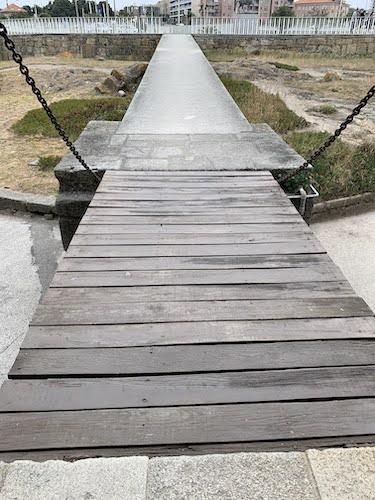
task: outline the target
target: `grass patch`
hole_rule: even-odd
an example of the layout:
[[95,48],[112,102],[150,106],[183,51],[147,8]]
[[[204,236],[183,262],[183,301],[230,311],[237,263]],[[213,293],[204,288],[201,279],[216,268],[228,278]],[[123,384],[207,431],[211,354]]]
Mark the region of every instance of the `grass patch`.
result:
[[62,157],[60,156],[45,156],[47,157],[43,157],[39,158],[39,163],[38,168],[43,171],[53,171],[56,165],[61,161]]
[[244,81],[240,81],[220,76],[221,80],[247,119],[251,123],[266,123],[272,127],[274,131],[280,134],[306,127],[307,123],[305,119],[296,115],[293,111],[289,110],[285,104],[278,96],[266,93],[251,83]]
[[211,62],[232,62],[236,59],[241,58],[248,57],[249,55],[245,50],[241,49],[219,49],[221,50],[215,49],[208,49],[204,51],[204,53],[207,59]]
[[[69,99],[60,101],[55,103],[50,106],[57,119],[66,133],[72,141],[76,140],[90,120],[121,121],[130,103],[131,98],[101,98],[99,99]],[[13,131],[20,135],[33,135],[38,134],[45,137],[58,137],[58,133],[51,123],[48,117],[43,109],[35,109],[26,113],[26,115],[12,126]]]
[[319,112],[325,115],[331,115],[337,113],[337,111],[338,111],[336,107],[332,105],[321,105],[318,109]]
[[[322,200],[327,200],[356,195],[362,193],[375,191],[375,144],[367,143],[357,147],[349,145],[338,139],[314,162],[314,170],[309,174],[300,174],[299,178],[292,180],[286,188],[292,191],[302,184],[306,184],[310,179],[320,193]],[[283,139],[303,157],[307,158],[329,138],[329,133],[310,132],[292,133]]]
[[335,106],[331,105],[320,105],[322,106],[318,107],[311,108],[307,111],[319,113],[326,115],[330,115],[334,114],[338,112],[338,110]]
[[[314,162],[314,170],[310,173],[303,172],[283,185],[288,192],[295,192],[301,185],[306,188],[312,182],[320,193],[322,200],[327,200],[375,191],[375,144],[370,143],[355,147],[347,144],[338,139]],[[276,132],[282,135],[285,141],[303,157],[307,158],[330,137],[330,133],[296,131],[307,125],[306,121],[288,109],[284,103],[279,97],[264,92],[251,83],[244,81],[238,81],[222,77],[220,78],[245,116],[252,123],[264,122],[271,126]],[[331,114],[337,111],[333,106],[320,106],[319,111],[326,114]]]
[[268,64],[271,64],[280,69],[288,70],[289,71],[298,71],[299,69],[299,67],[292,65],[284,63],[278,62],[271,62]]

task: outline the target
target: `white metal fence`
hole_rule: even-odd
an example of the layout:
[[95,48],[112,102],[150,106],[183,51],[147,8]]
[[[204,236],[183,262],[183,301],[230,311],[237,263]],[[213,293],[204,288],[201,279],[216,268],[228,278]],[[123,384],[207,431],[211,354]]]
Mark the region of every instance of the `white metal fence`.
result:
[[115,18],[48,18],[10,19],[3,22],[11,35],[38,34],[133,34],[140,33],[157,34],[174,33],[207,34],[264,35],[338,35],[361,34],[375,34],[375,18],[358,18],[354,20],[343,18],[275,18],[262,19],[256,18],[192,18],[192,25],[178,26],[163,23],[162,18],[141,18],[117,17]]

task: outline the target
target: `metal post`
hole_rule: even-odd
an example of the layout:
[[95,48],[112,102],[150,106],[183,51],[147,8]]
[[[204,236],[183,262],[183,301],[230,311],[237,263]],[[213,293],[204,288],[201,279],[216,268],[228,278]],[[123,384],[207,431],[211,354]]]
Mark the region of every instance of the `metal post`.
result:
[[180,23],[180,0],[178,0],[178,26]]
[[77,19],[79,16],[79,12],[78,7],[77,0],[75,0],[75,5],[76,15]]

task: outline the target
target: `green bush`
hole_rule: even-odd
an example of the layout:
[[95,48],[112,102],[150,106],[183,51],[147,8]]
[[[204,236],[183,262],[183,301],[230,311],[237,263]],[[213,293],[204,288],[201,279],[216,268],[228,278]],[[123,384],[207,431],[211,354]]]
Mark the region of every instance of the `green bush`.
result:
[[[76,100],[72,99],[59,101],[50,106],[58,121],[66,133],[72,141],[76,140],[90,120],[121,121],[130,103],[131,98],[100,98],[98,99],[88,99]],[[44,110],[41,108],[29,111],[23,118],[14,124],[12,128],[14,132],[20,135],[31,135],[38,134],[48,137],[57,137],[58,133],[54,128]]]

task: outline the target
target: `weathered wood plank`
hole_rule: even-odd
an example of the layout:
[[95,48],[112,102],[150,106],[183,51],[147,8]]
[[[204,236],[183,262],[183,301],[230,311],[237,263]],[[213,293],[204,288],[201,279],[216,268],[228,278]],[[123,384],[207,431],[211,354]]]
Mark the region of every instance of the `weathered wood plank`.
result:
[[[228,230],[260,230],[267,232],[274,230],[280,231],[293,229],[302,231],[310,229],[301,221],[301,217],[296,213],[288,214],[257,214],[249,216],[240,216],[233,217],[200,215],[202,216],[157,216],[150,214],[150,216],[118,216],[114,215],[106,216],[95,216],[85,215],[82,220],[81,224],[88,225],[133,225],[138,226],[142,225],[151,226],[157,225],[164,226],[172,225],[179,228],[186,225],[189,227],[199,226],[197,227],[209,226],[209,230],[214,230],[213,226],[218,225],[223,229],[228,228]],[[284,223],[280,229],[280,222]]]
[[326,253],[321,244],[316,240],[297,240],[295,241],[269,243],[247,244],[197,245],[139,245],[117,246],[113,245],[93,246],[79,246],[71,245],[68,252],[70,257],[97,257],[111,258],[115,257],[119,258],[126,257],[155,257],[180,256],[184,257],[193,256],[231,256],[246,255],[251,256],[258,255],[286,255],[299,253],[306,254]]
[[245,178],[219,179],[204,179],[200,178],[196,179],[192,178],[171,179],[165,178],[161,180],[156,178],[128,179],[123,180],[120,182],[112,180],[106,180],[99,185],[98,192],[105,192],[110,190],[145,189],[196,189],[208,191],[212,189],[239,189],[243,190],[248,189],[253,190],[258,187],[262,189],[269,187],[276,190],[278,186],[273,179],[266,178],[264,177],[254,177],[249,179]]
[[233,200],[243,200],[249,202],[256,200],[263,202],[270,198],[276,197],[274,192],[239,193],[235,191],[224,191],[209,193],[208,194],[196,192],[188,193],[181,193],[178,191],[172,193],[156,190],[158,191],[137,191],[130,193],[96,193],[93,198],[93,202],[108,201],[162,201],[160,202],[169,201],[181,202],[184,201],[203,201],[207,202],[214,201],[219,201],[223,202]]
[[72,246],[129,245],[206,245],[239,244],[247,244],[252,243],[255,245],[262,243],[273,243],[303,241],[316,241],[315,237],[307,232],[295,232],[253,233],[210,232],[188,233],[190,232],[173,233],[157,226],[148,233],[146,232],[130,233],[132,232],[121,231],[122,226],[111,225],[113,226],[81,226],[80,233],[77,232],[71,243]]
[[106,304],[83,304],[39,305],[32,323],[34,325],[94,324],[122,324],[159,322],[200,321],[220,321],[243,320],[272,319],[292,319],[338,317],[373,316],[372,312],[364,301],[357,297],[343,297],[339,298],[313,299],[273,300],[271,308],[268,300],[215,301],[167,302],[152,303],[152,296],[149,303],[133,303],[115,304],[111,307]]
[[68,348],[126,347],[189,344],[206,344],[244,342],[267,342],[307,340],[352,339],[360,338],[375,339],[375,317],[353,317],[348,318],[303,319],[287,320],[241,321],[184,322],[120,325],[76,325],[54,326],[31,326],[22,346],[24,349],[31,348]]
[[201,170],[197,171],[185,170],[180,170],[162,171],[158,170],[152,171],[153,170],[141,171],[140,170],[134,171],[120,171],[108,170],[106,173],[105,180],[112,179],[112,178],[116,180],[136,177],[143,178],[148,178],[155,177],[160,179],[165,177],[170,179],[175,177],[178,178],[182,177],[193,178],[214,178],[216,177],[220,179],[224,178],[239,177],[264,177],[273,179],[272,175],[269,171],[263,170],[252,171],[246,170],[224,170],[220,171],[214,170]]
[[230,372],[165,376],[103,378],[30,380],[10,380],[5,382],[0,393],[0,412],[18,412],[125,408],[220,404],[288,401],[364,397],[372,397],[375,392],[375,366],[323,368],[306,369]]
[[187,269],[193,270],[204,269],[266,269],[289,268],[314,268],[318,266],[330,265],[334,266],[327,254],[285,255],[245,256],[229,256],[215,257],[211,256],[203,257],[168,257],[146,258],[139,257],[127,258],[75,258],[69,256],[69,250],[65,257],[61,262],[59,266],[59,271],[88,271],[111,270],[164,270]]
[[196,301],[201,300],[205,301],[216,300],[270,300],[326,298],[354,297],[355,293],[347,282],[335,281],[337,282],[318,282],[255,284],[233,285],[204,285],[128,287],[108,287],[104,289],[100,286],[88,287],[79,287],[49,288],[43,300],[43,304],[75,304],[80,303],[123,304],[127,302],[150,302],[150,296],[153,302]]
[[298,438],[329,437],[348,435],[375,434],[375,399],[366,399],[292,403],[265,403],[234,405],[218,405],[186,407],[109,410],[62,412],[10,413],[0,415],[0,425],[2,429],[1,451],[60,448],[145,445],[195,443],[220,443]]
[[265,370],[299,368],[375,365],[375,340],[356,339],[352,340],[295,341],[285,342],[211,344],[114,348],[38,349],[21,349],[19,354],[10,372],[10,378],[41,377],[113,376],[191,373],[198,372],[202,373],[211,372],[250,370]]
[[288,198],[269,197],[257,197],[253,196],[247,199],[234,197],[226,198],[206,200],[117,200],[99,199],[94,197],[90,204],[91,208],[103,208],[107,207],[120,208],[132,208],[147,209],[156,213],[160,210],[164,210],[168,209],[173,211],[173,213],[181,211],[187,211],[191,212],[194,208],[206,211],[206,209],[219,208],[226,211],[227,208],[233,208],[268,207],[290,207],[291,203]]
[[[105,270],[95,271],[68,272],[62,271],[57,272],[50,287],[97,287],[99,282],[102,287],[150,286],[177,285],[250,284],[287,283],[298,282],[303,283],[313,281],[339,281],[345,279],[340,270],[332,264],[323,264],[312,268],[260,269],[224,269],[219,272],[215,270],[172,270],[144,271],[109,271]],[[197,297],[201,294],[197,288]]]
[[99,197],[109,195],[123,196],[127,199],[128,195],[132,195],[136,194],[141,196],[141,200],[145,194],[147,200],[150,195],[157,199],[172,195],[177,196],[183,195],[190,196],[194,195],[199,198],[213,195],[221,197],[223,195],[227,196],[240,195],[246,195],[249,197],[256,195],[274,196],[281,195],[279,188],[272,183],[265,185],[262,182],[254,186],[250,184],[246,186],[217,185],[215,189],[208,189],[201,183],[195,186],[185,186],[183,183],[178,186],[170,186],[166,183],[163,187],[155,188],[146,185],[135,187],[129,187],[126,185],[99,186],[95,194]]
[[[297,212],[294,206],[289,203],[272,206],[258,206],[226,207],[224,211],[221,207],[200,206],[191,206],[187,207],[183,205],[166,206],[162,207],[158,204],[154,207],[124,208],[102,207],[95,207],[89,206],[84,217],[105,217],[108,219],[119,216],[128,217],[130,221],[142,220],[143,217],[152,219],[161,218],[175,219],[177,224],[182,218],[191,219],[203,219],[207,217],[213,220],[223,220],[223,223],[231,223],[256,222],[258,216],[272,214],[279,215],[296,214]],[[305,223],[301,217],[299,225]]]
[[38,462],[43,462],[47,460],[57,460],[74,461],[89,458],[106,457],[143,456],[154,457],[187,455],[192,456],[219,453],[217,454],[248,452],[272,452],[305,451],[311,449],[322,449],[336,447],[366,447],[375,445],[375,435],[345,436],[280,440],[270,441],[252,441],[225,443],[185,444],[175,445],[112,447],[67,449],[27,450],[8,452],[0,452],[0,460],[7,462],[12,462],[16,460],[32,460]]

